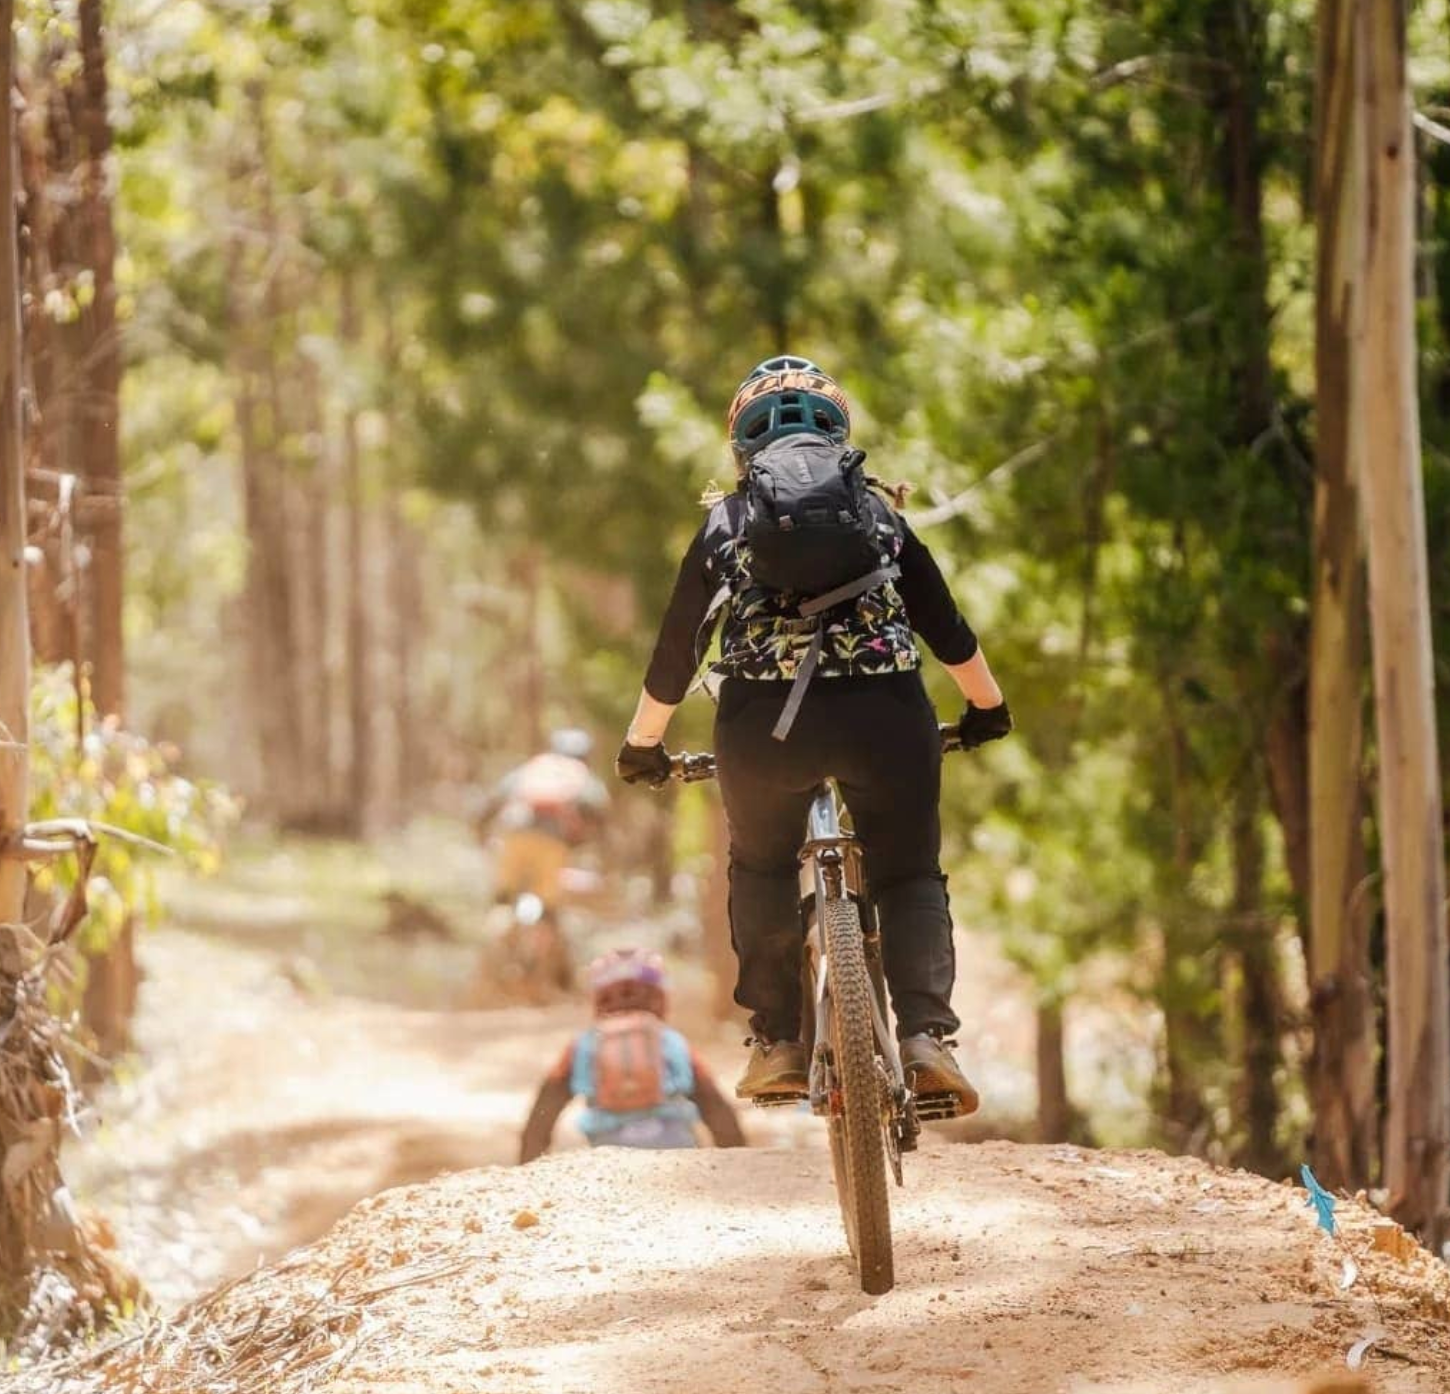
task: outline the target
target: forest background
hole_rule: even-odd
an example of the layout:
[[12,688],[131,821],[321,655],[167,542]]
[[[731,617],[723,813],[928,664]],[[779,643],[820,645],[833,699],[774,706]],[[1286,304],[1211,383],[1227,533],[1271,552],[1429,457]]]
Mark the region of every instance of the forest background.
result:
[[[772,351],[808,354],[844,383],[873,469],[915,486],[907,511],[940,558],[1008,693],[1019,730],[947,781],[947,856],[958,918],[995,933],[1034,986],[1043,1136],[1088,1135],[1069,1097],[1063,1021],[1085,984],[1110,980],[1159,1020],[1157,1070],[1135,1139],[1239,1161],[1272,1174],[1310,1154],[1331,1183],[1378,1182],[1385,960],[1367,626],[1353,511],[1334,578],[1315,571],[1346,464],[1342,345],[1325,319],[1315,208],[1334,192],[1315,92],[1338,7],[1297,0],[1175,0],[1149,4],[560,0],[118,0],[18,5],[27,423],[35,548],[31,593],[37,657],[89,662],[95,706],[243,797],[252,815],[298,832],[377,838],[420,812],[451,812],[561,724],[586,724],[609,750],[624,727],[668,588],[709,482],[729,477],[722,413],[741,374]],[[1441,725],[1450,681],[1450,12],[1433,0],[1410,15],[1420,432]],[[1335,858],[1312,863],[1310,673],[1316,577],[1342,594],[1343,726],[1328,734],[1350,770]],[[704,803],[628,801],[646,860],[710,850]],[[682,744],[709,741],[703,699],[677,723]],[[1315,913],[1348,949],[1323,962]]]

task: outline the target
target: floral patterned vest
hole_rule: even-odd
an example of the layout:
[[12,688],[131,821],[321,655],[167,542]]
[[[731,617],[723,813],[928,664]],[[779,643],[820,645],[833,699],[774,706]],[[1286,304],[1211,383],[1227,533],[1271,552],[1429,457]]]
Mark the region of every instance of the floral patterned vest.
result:
[[[750,550],[742,536],[744,497],[739,492],[716,502],[706,523],[706,571],[724,596],[720,656],[713,669],[718,675],[757,680],[791,681],[797,674],[819,625],[823,627],[824,641],[816,675],[821,678],[886,674],[914,670],[921,662],[904,602],[895,583],[890,581],[826,612],[821,620],[801,617],[798,606],[806,598],[756,585],[750,577]],[[876,528],[884,565],[897,561],[903,545],[902,533],[888,504],[873,495],[878,514]]]

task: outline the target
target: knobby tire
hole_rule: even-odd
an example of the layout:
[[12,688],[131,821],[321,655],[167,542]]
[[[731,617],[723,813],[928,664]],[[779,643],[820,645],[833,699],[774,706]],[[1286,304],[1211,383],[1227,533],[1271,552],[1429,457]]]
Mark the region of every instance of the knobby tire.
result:
[[828,899],[824,904],[823,926],[830,981],[831,1019],[835,1075],[842,1098],[842,1112],[830,1115],[832,1161],[843,1218],[863,1291],[876,1296],[890,1290],[895,1282],[883,1130],[881,1078],[877,1068],[871,1005],[871,987],[858,908],[853,901]]

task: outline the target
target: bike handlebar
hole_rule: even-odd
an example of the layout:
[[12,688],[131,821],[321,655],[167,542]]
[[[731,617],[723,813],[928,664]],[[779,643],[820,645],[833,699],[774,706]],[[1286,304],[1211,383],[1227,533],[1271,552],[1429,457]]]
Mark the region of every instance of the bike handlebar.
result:
[[687,783],[713,779],[716,774],[716,760],[713,752],[701,752],[697,753],[681,753],[670,756],[670,778]]
[[[716,757],[712,752],[682,753],[670,756],[670,778],[685,783],[705,781],[716,777]],[[958,724],[940,724],[938,728],[943,753],[951,753],[964,749]]]

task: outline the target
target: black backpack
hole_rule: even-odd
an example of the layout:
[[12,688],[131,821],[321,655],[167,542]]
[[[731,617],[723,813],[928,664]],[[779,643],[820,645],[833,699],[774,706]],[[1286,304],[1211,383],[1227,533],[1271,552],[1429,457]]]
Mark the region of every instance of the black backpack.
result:
[[816,435],[789,435],[769,444],[752,457],[746,477],[742,537],[751,550],[750,574],[759,585],[809,598],[824,595],[876,571],[882,564],[881,548],[876,536],[878,513],[864,470],[865,453]]
[[[751,458],[744,485],[744,505],[737,535],[750,547],[749,576],[752,583],[792,595],[799,617],[816,621],[815,631],[772,734],[784,741],[792,727],[823,650],[825,614],[836,606],[875,589],[900,576],[899,567],[885,556],[879,533],[895,528],[894,515],[873,493],[864,470],[865,453],[819,436],[798,434],[770,443]],[[731,591],[723,584],[708,608],[696,651],[702,655],[718,613]]]

